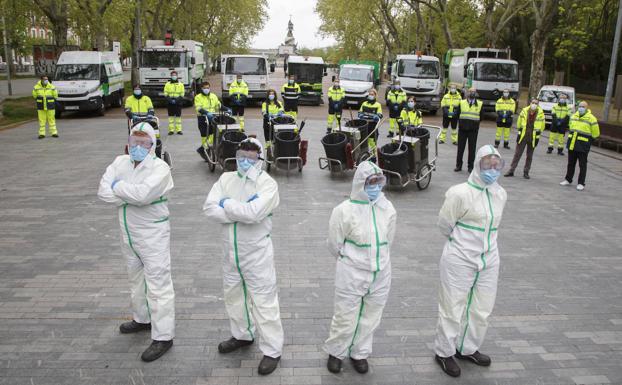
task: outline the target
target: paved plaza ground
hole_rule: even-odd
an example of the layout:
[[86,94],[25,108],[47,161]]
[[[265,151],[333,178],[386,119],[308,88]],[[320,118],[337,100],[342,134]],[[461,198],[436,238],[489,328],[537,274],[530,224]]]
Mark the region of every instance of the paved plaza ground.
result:
[[[523,180],[520,166],[516,177],[500,179],[509,196],[500,231],[501,268],[497,301],[483,351],[492,357],[493,365],[485,369],[464,362],[460,379],[448,378],[434,363],[432,345],[437,316],[438,263],[444,241],[435,224],[446,189],[467,179],[467,172],[454,173],[455,146],[441,144],[438,165],[428,189],[389,190],[387,195],[398,211],[398,227],[392,252],[393,280],[391,295],[375,338],[370,373],[361,376],[345,361],[343,373],[333,376],[325,368],[326,355],[321,349],[332,316],[335,261],[325,249],[329,211],[349,195],[352,173],[336,177],[318,168],[324,121],[309,119],[302,135],[310,141],[309,161],[302,173],[273,172],[280,189],[281,205],[274,215],[273,237],[285,339],[284,353],[279,369],[267,378],[258,376],[257,367],[261,354],[256,346],[228,355],[219,355],[216,344],[230,335],[222,297],[220,228],[206,220],[201,210],[206,194],[221,172],[211,173],[195,152],[199,140],[195,119],[184,119],[185,135],[167,138],[167,145],[174,158],[174,189],[170,196],[173,278],[176,291],[177,335],[172,350],[155,363],[142,363],[140,353],[150,344],[149,334],[121,335],[117,326],[129,318],[129,289],[119,245],[119,231],[115,208],[97,200],[97,184],[106,166],[119,154],[126,139],[126,120],[106,118],[59,119],[60,139],[36,140],[36,122],[0,133],[0,385],[72,384],[195,384],[478,384],[622,384],[622,156],[607,152],[591,153],[586,191],[560,187],[567,158],[546,154],[545,144],[537,148],[530,180]],[[493,121],[487,121],[479,134],[480,145],[494,140]],[[259,132],[260,120],[248,119],[247,128],[252,133]],[[500,151],[509,163],[513,151]],[[426,116],[426,122],[438,124],[439,119]]]

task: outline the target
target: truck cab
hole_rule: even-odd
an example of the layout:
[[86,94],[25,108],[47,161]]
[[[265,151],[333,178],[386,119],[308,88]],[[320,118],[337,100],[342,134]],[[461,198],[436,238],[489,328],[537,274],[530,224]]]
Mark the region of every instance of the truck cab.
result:
[[323,78],[326,74],[324,60],[320,57],[298,56],[289,56],[287,59],[287,75],[294,75],[297,83],[301,86],[301,94],[299,100],[301,103],[305,102],[320,105],[322,101],[322,82]]
[[436,57],[423,55],[397,55],[395,61],[389,63],[387,68],[392,80],[399,80],[402,88],[408,96],[412,95],[416,97],[417,107],[435,114],[440,107],[440,103],[443,91],[443,77],[440,64],[440,60]]
[[236,80],[237,74],[241,74],[243,79],[247,84],[249,89],[249,93],[247,98],[248,102],[254,101],[260,101],[266,99],[268,89],[270,88],[268,68],[270,68],[270,72],[274,72],[274,67],[268,64],[268,59],[262,55],[235,55],[230,54],[221,56],[220,66],[222,74],[222,92],[221,96],[226,105],[229,99],[229,92],[230,84]]
[[366,100],[370,89],[374,88],[374,66],[365,64],[341,64],[339,74],[340,86],[345,92],[345,97],[346,105],[357,108]]
[[489,111],[494,111],[496,102],[502,95],[504,89],[508,89],[511,97],[517,100],[519,95],[519,87],[518,64],[515,60],[487,58],[474,58],[469,60],[465,68],[466,76],[466,80],[464,86],[465,90],[474,87],[477,91],[478,97],[483,103],[483,109]]

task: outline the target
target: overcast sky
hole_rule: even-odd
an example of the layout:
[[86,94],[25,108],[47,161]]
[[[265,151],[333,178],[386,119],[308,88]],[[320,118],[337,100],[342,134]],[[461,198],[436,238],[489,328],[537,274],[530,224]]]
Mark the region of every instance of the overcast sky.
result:
[[320,25],[320,20],[318,16],[314,11],[316,0],[268,0],[269,9],[267,14],[269,18],[264,27],[255,37],[251,45],[252,48],[277,48],[284,41],[287,31],[287,24],[291,15],[292,21],[294,24],[294,37],[298,43],[298,47],[313,48],[329,46],[334,44],[334,39],[330,38],[326,39],[321,38],[317,33]]

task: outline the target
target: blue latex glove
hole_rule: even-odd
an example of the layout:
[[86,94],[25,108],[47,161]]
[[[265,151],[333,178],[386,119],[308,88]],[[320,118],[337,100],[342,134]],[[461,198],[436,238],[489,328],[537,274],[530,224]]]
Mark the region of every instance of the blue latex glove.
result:
[[361,112],[358,113],[358,118],[362,118],[364,114]]
[[255,193],[254,195],[250,197],[247,201],[247,203],[254,201],[256,199],[258,199],[258,194]]
[[284,114],[284,112],[283,111],[279,111],[277,115],[279,116],[283,116]]
[[334,109],[339,109],[339,103],[335,103],[334,105]]
[[111,189],[114,189],[114,187],[120,180],[117,179],[113,181],[111,185]]
[[132,113],[131,115],[131,119],[134,120],[135,120],[139,117],[137,115]]
[[213,117],[214,116],[213,113],[208,112],[207,115],[208,119],[210,119],[210,121]]
[[148,112],[147,117],[151,118],[152,117],[154,116],[154,112],[152,111],[150,112]]
[[380,120],[380,117],[377,115],[374,115],[373,119],[376,123],[377,122]]
[[176,104],[176,99],[174,98],[169,98],[169,102],[172,104]]
[[228,199],[230,198],[224,198],[220,200],[219,205],[222,208],[224,208],[224,202]]
[[227,108],[227,112],[228,114],[232,114],[232,109],[231,108]]

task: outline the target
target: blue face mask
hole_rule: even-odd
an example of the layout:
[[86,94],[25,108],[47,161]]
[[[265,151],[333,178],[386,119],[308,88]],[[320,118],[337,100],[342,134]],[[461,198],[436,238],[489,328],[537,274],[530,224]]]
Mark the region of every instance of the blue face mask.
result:
[[375,201],[379,197],[382,190],[382,186],[378,184],[374,184],[376,185],[370,185],[365,187],[364,189],[370,201]]
[[236,159],[238,169],[245,173],[246,172],[253,166],[257,163],[247,158],[238,158],[240,159]]
[[275,95],[271,94],[269,96],[268,94],[268,99],[271,101],[275,99]]
[[408,104],[407,104],[409,109],[414,109],[415,105],[415,103],[413,102],[408,102]]
[[136,145],[130,147],[129,152],[130,157],[133,161],[137,161],[139,162],[144,160],[149,153],[149,149],[147,149],[141,146]]
[[586,108],[584,107],[578,107],[578,111],[580,115],[584,115],[586,112]]
[[489,185],[497,181],[502,171],[494,169],[490,169],[488,170],[483,170],[480,172],[480,176],[484,183],[488,185]]
[[142,91],[140,90],[134,90],[133,92],[134,96],[138,96],[137,97],[142,95]]

